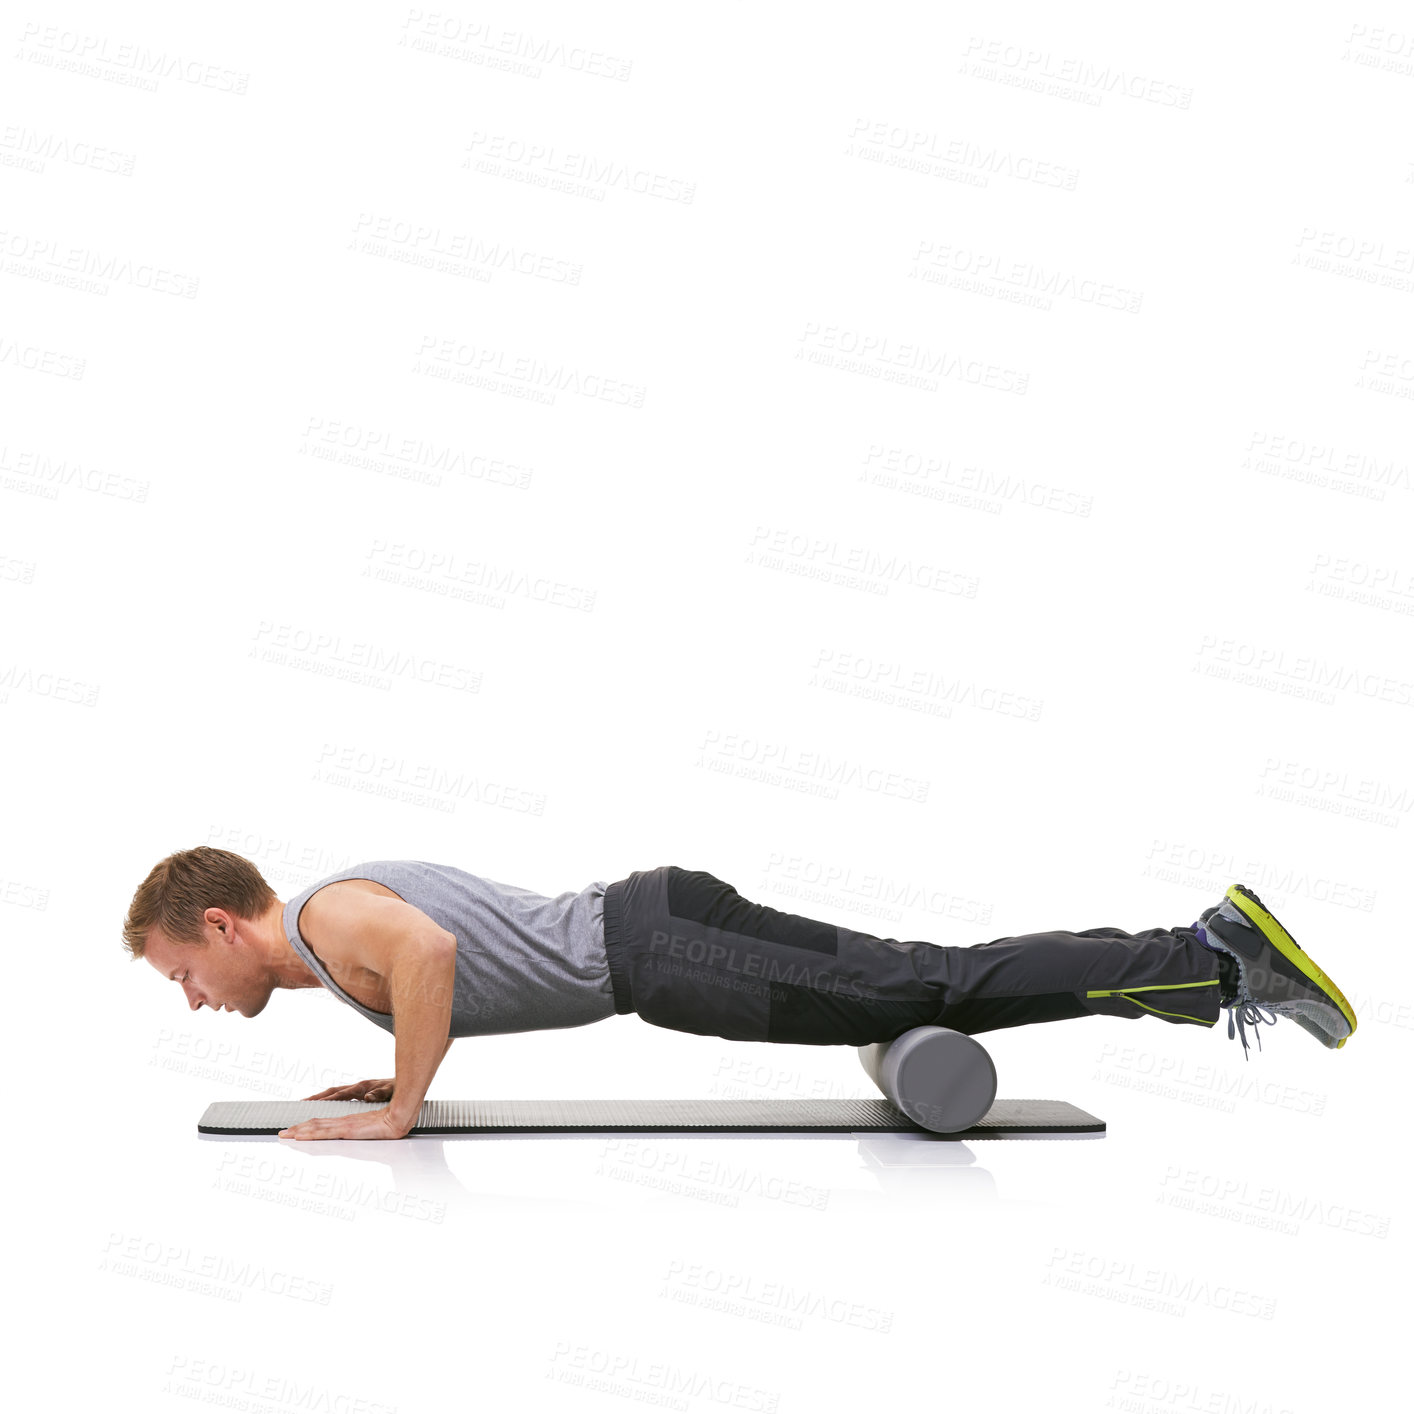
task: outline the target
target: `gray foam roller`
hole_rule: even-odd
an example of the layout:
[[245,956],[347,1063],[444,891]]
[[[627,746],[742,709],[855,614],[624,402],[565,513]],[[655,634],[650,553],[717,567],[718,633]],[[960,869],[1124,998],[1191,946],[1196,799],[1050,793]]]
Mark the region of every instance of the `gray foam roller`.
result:
[[973,1037],[937,1025],[912,1028],[892,1041],[859,1048],[860,1061],[872,1080],[895,1106],[922,1127],[939,1133],[953,1133],[975,1125],[987,1115],[997,1095],[997,1074],[990,1055]]

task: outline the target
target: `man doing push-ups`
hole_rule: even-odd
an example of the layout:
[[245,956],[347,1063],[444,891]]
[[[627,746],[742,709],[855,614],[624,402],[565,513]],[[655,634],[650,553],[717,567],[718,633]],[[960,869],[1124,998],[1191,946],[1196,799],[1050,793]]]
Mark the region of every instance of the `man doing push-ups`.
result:
[[181,987],[189,1005],[256,1017],[277,989],[321,986],[395,1037],[395,1077],[332,1087],[307,1099],[387,1101],[385,1108],[305,1121],[280,1132],[295,1139],[401,1138],[413,1128],[437,1068],[456,1037],[575,1027],[630,1011],[655,1026],[738,1041],[865,1046],[929,1024],[969,1033],[1099,1014],[1212,1027],[1225,1007],[1248,1052],[1246,1027],[1286,1016],[1330,1049],[1342,1047],[1357,1025],[1348,1001],[1249,888],[1236,883],[1192,924],[1130,933],[1115,927],[1024,934],[966,947],[887,939],[750,902],[712,873],[666,865],[550,897],[445,865],[413,860],[372,860],[332,874],[282,902],[249,859],[202,845],[163,858],[137,889],[122,928],[125,947]]

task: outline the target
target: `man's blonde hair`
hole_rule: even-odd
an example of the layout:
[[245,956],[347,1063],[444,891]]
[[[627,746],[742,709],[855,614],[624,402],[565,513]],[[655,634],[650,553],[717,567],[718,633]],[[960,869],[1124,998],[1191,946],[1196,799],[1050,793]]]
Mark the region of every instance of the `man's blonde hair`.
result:
[[155,925],[174,943],[197,943],[203,940],[204,911],[216,906],[241,919],[257,919],[280,900],[251,861],[225,850],[204,845],[171,854],[156,864],[136,891],[122,927],[123,942],[134,961],[144,956],[147,932]]

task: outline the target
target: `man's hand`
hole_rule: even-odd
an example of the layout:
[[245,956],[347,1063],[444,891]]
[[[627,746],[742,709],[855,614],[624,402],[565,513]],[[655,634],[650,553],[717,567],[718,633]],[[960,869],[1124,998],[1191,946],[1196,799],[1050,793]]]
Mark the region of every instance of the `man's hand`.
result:
[[389,1107],[374,1111],[360,1111],[341,1116],[310,1119],[280,1131],[278,1136],[302,1140],[348,1139],[399,1139],[406,1136],[413,1126],[409,1124],[404,1125],[394,1119]]
[[[415,1124],[416,1114],[405,1124],[393,1115],[390,1105],[383,1110],[359,1112],[344,1116],[308,1120],[280,1131],[278,1136],[299,1139],[364,1138],[404,1138]],[[321,1092],[304,1098],[308,1100],[358,1100],[368,1102],[390,1101],[394,1095],[396,1078],[366,1080],[342,1086],[332,1086]],[[450,1050],[454,1038],[448,1038],[443,1048],[442,1057]]]
[[394,1094],[395,1078],[365,1080],[342,1086],[333,1086],[317,1094],[305,1097],[306,1100],[356,1100],[372,1102],[389,1101]]

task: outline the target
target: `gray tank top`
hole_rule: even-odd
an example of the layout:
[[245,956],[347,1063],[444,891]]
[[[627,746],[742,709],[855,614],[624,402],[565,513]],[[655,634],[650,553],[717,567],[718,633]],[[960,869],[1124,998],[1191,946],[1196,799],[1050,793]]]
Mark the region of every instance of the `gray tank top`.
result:
[[450,1037],[488,1035],[585,1025],[615,1014],[602,920],[605,880],[552,898],[446,866],[422,861],[369,861],[325,877],[293,897],[283,908],[284,935],[326,988],[383,1029],[393,1032],[393,1016],[368,1009],[341,990],[298,931],[299,914],[305,902],[325,884],[362,877],[386,886],[456,936],[457,954]]

